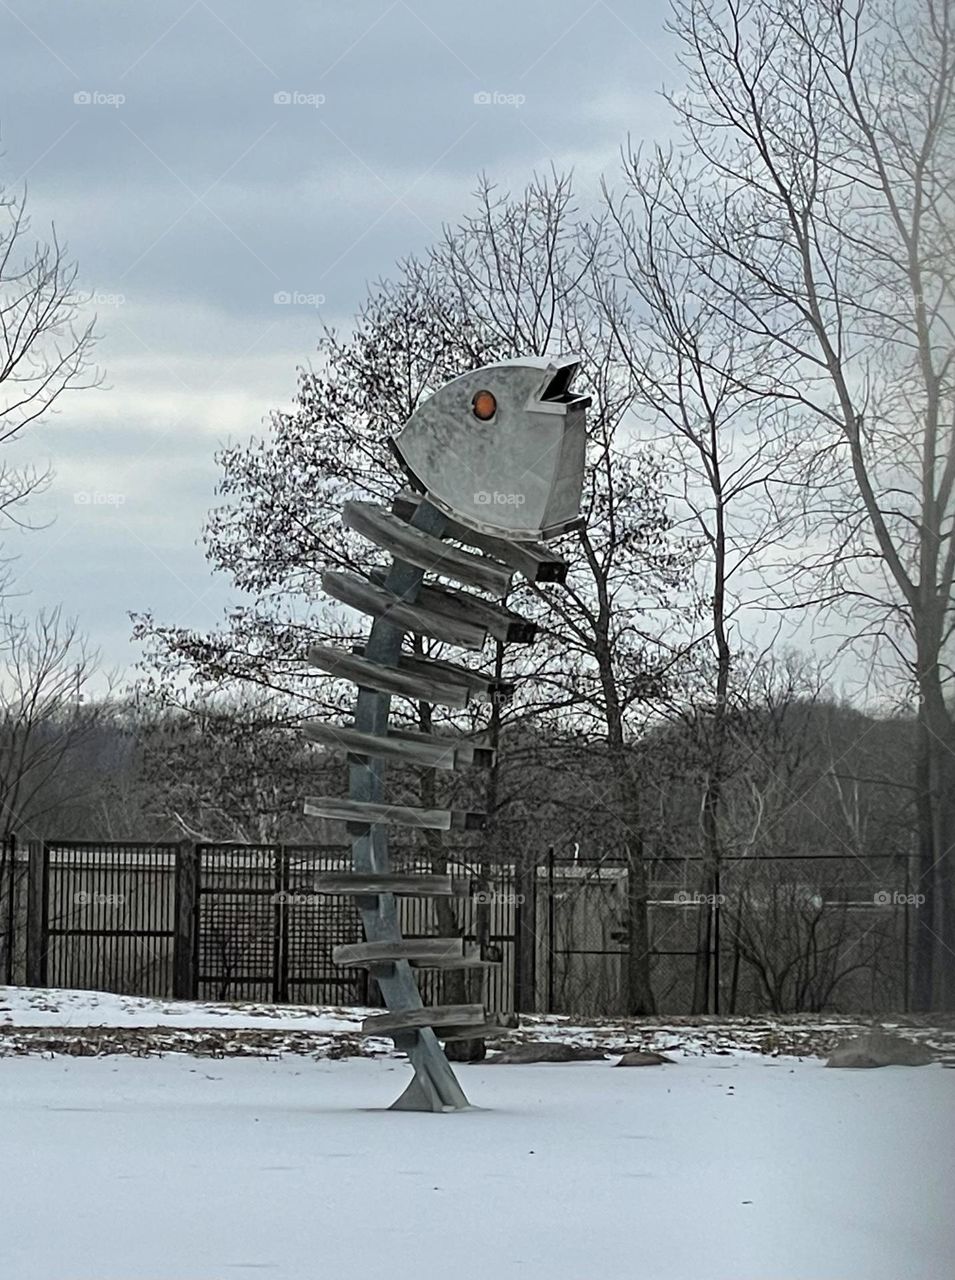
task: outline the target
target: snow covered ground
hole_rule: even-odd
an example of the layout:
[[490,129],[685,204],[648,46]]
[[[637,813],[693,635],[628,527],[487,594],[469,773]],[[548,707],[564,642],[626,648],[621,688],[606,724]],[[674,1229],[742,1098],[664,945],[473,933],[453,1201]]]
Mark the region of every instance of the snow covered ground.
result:
[[[390,1040],[358,1036],[361,1020],[374,1009],[172,1000],[91,991],[0,986],[0,1055],[27,1052],[200,1052],[208,1055],[304,1053],[332,1056],[378,1055],[392,1051]],[[686,1056],[751,1053],[800,1057],[825,1055],[843,1037],[866,1028],[872,1021],[844,1015],[790,1015],[730,1018],[596,1019],[586,1022],[560,1015],[522,1016],[520,1030],[502,1039],[500,1047],[509,1040],[559,1040],[616,1053],[638,1046]],[[955,1018],[905,1016],[878,1019],[879,1025],[929,1045],[938,1058],[955,1066]]]
[[202,1060],[177,1052],[160,1058],[11,1056],[0,1060],[0,1276],[10,1280],[221,1280],[253,1273],[274,1280],[429,1280],[451,1275],[458,1280],[619,1280],[951,1280],[955,1247],[953,1111],[955,1072],[935,1066],[854,1072],[826,1070],[819,1061],[755,1056],[685,1057],[672,1066],[620,1070],[608,1063],[507,1067],[482,1064],[457,1068],[477,1111],[438,1116],[382,1111],[399,1093],[409,1068],[396,1058],[332,1061],[302,1057]]
[[85,990],[0,986],[0,1026],[171,1027],[229,1029],[266,1027],[277,1022],[304,1030],[320,1032],[355,1031],[368,1010],[320,1008],[305,1006],[168,1000]]

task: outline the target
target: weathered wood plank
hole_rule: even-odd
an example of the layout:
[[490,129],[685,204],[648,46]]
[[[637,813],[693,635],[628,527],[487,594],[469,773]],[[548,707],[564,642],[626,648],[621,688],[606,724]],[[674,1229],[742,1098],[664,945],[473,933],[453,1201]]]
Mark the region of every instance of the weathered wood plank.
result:
[[455,1027],[478,1026],[489,1021],[484,1005],[475,1005],[438,1006],[372,1015],[362,1021],[361,1033],[371,1035],[388,1035],[392,1033],[433,1027],[440,1038],[440,1027],[442,1023]]
[[418,593],[418,604],[432,617],[444,618],[461,626],[478,626],[501,641],[521,644],[534,642],[537,632],[537,624],[500,605],[491,603],[469,593],[449,588],[433,586],[420,586]]
[[304,734],[313,742],[353,754],[376,758],[388,759],[444,770],[458,770],[469,765],[485,768],[492,767],[494,752],[480,743],[392,729],[385,735],[361,732],[352,728],[324,722],[308,722],[302,726]]
[[506,594],[512,583],[513,571],[506,566],[462,550],[442,539],[415,529],[397,515],[372,503],[355,501],[345,503],[342,516],[344,525],[393,555],[427,571],[485,591],[499,598]]
[[[531,643],[536,637],[537,625],[499,604],[494,604],[472,594],[451,588],[421,585],[418,589],[414,608],[432,624],[432,631],[425,633],[421,625],[409,625],[408,629],[432,635],[436,638],[443,639],[435,633],[441,626],[455,624],[465,635],[469,630],[480,629],[503,641],[513,643]],[[384,580],[385,574],[380,570],[372,570],[373,590]],[[461,647],[475,648],[461,640],[450,640]],[[328,593],[334,595],[334,591],[326,586]],[[392,609],[387,617],[395,616]]]
[[[422,659],[406,664],[403,660],[398,668],[382,665],[360,656],[323,645],[313,645],[308,652],[308,663],[332,676],[348,680],[365,688],[457,709],[464,709],[475,696],[467,685],[451,679],[449,671],[443,666]],[[484,702],[490,698],[475,698]]]
[[436,830],[484,830],[487,816],[483,813],[440,809],[428,809],[382,803],[375,803],[328,796],[306,797],[304,814],[364,826],[385,825],[389,824]]
[[[473,701],[480,702],[508,701],[513,695],[515,683],[507,681],[497,681],[487,675],[470,670],[460,665],[442,659],[418,658],[410,654],[401,654],[398,661],[398,670],[429,679],[445,679],[449,682],[462,685],[467,689]],[[353,651],[358,654],[364,654],[364,646],[356,645]]]
[[466,953],[465,944],[462,938],[445,938],[426,937],[422,938],[404,938],[391,941],[378,941],[339,945],[332,949],[332,958],[335,963],[344,966],[363,966],[371,963],[390,962],[401,960],[463,960]]
[[469,766],[481,768],[490,768],[494,763],[496,752],[488,746],[483,737],[473,739],[461,738],[444,738],[440,736],[399,729],[389,729],[389,737],[407,746],[426,749],[445,758],[448,750],[452,748],[454,755],[454,769]]
[[434,1029],[439,1039],[443,1041],[466,1039],[485,1039],[499,1036],[517,1028],[519,1024],[518,1016],[514,1014],[489,1012],[487,1022],[477,1026],[468,1025],[462,1026],[442,1026]]
[[411,968],[416,969],[433,969],[440,970],[463,969],[471,970],[480,969],[500,968],[502,963],[500,959],[489,957],[478,944],[468,944],[465,949],[463,957],[439,957],[411,962]]
[[[381,586],[342,572],[329,570],[321,574],[322,589],[334,599],[371,616],[383,619],[398,628],[474,651],[480,651],[486,642],[488,628],[459,607],[455,610],[448,607],[435,609],[423,600],[424,588],[418,589],[418,602],[408,603]],[[427,593],[438,592],[436,603],[441,604],[440,589],[430,588]]]
[[381,965],[406,960],[416,969],[468,969],[500,967],[500,958],[490,958],[488,952],[478,944],[466,943],[461,939],[412,938],[389,942],[381,941],[369,943],[347,944],[333,949],[333,960],[342,966],[376,968]]
[[[472,530],[448,517],[447,536],[483,551],[517,570],[530,582],[563,584],[566,580],[569,564],[542,542],[510,542]],[[410,519],[420,503],[425,500],[424,495],[406,489],[395,498],[392,508],[400,519]]]
[[310,884],[311,892],[339,896],[371,897],[385,894],[422,897],[470,897],[474,891],[474,883],[470,878],[436,874],[357,872],[324,872],[312,876]]

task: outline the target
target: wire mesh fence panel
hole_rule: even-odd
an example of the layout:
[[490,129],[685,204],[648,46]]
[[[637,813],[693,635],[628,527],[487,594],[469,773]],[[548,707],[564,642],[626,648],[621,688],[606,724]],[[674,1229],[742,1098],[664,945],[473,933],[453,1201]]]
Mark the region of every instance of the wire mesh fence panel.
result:
[[457,913],[462,935],[466,943],[482,945],[491,964],[486,968],[470,972],[467,1002],[480,1003],[488,1008],[510,1012],[514,1010],[517,912],[519,900],[513,868],[506,864],[487,868],[488,875],[477,874],[479,868],[459,854],[455,859],[449,861],[449,869],[453,874],[473,878],[475,891],[472,896],[457,903]]
[[538,987],[537,1008],[555,1012],[609,1014],[620,1012],[625,978],[625,932],[627,893],[626,869],[607,860],[549,860],[538,869],[536,931],[539,944],[537,963]]
[[699,895],[700,864],[686,859],[655,857],[648,860],[649,899],[648,908],[651,954],[650,968],[654,994],[659,1007],[673,1013],[688,1014],[693,1008],[697,955],[705,940],[706,912],[710,906]]
[[279,947],[279,916],[281,895],[285,889],[275,845],[245,846],[204,844],[198,846],[200,884],[197,927],[198,991],[200,998],[222,1000],[273,1001],[282,996]]
[[294,1003],[351,1005],[368,1003],[369,984],[366,970],[341,967],[332,960],[334,946],[362,941],[363,934],[360,915],[354,898],[315,893],[314,876],[323,872],[348,871],[351,867],[350,849],[343,847],[317,849],[313,846],[288,846],[282,851],[287,863],[287,892],[279,920],[282,937],[280,953],[284,967],[284,990],[281,996]]
[[45,966],[46,982],[54,987],[101,990],[153,996],[171,996],[175,909],[175,843],[45,842],[43,848],[47,885]]

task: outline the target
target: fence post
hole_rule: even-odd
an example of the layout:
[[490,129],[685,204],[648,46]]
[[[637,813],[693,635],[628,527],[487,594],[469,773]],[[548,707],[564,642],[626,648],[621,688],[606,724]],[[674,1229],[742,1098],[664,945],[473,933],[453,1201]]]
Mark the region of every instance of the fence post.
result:
[[548,848],[547,863],[548,896],[547,913],[548,930],[547,941],[547,1003],[546,1012],[551,1014],[554,1010],[555,998],[555,968],[554,963],[555,931],[555,857],[554,846]]
[[517,867],[516,887],[518,895],[515,907],[514,924],[514,1010],[519,1013],[536,1013],[537,1007],[537,862],[529,858],[524,858]]
[[197,932],[199,893],[199,854],[194,841],[185,839],[180,842],[175,859],[175,930],[173,950],[173,997],[180,999],[195,999],[198,994],[198,941]]
[[902,1005],[905,1013],[911,1012],[911,1002],[910,962],[912,910],[913,912],[911,876],[912,869],[911,860],[911,852],[905,855],[905,902],[903,920],[903,941],[902,945],[903,963],[902,981],[903,991]]
[[28,844],[28,866],[26,944],[26,982],[28,986],[40,987],[48,985],[48,850],[45,841],[31,840]]
[[721,1011],[721,994],[720,990],[721,976],[721,937],[720,933],[721,925],[721,867],[717,859],[713,874],[714,893],[713,914],[713,929],[712,933],[713,945],[712,967],[713,975],[713,1014],[718,1015]]
[[4,983],[12,986],[14,973],[16,916],[15,905],[16,881],[16,835],[11,833],[0,847],[0,872],[6,873],[6,887],[0,886],[0,902],[5,902],[4,945]]
[[273,980],[272,1003],[288,1003],[288,942],[289,920],[289,861],[286,846],[280,842],[274,849],[273,854],[275,860],[273,884],[275,889],[273,919]]

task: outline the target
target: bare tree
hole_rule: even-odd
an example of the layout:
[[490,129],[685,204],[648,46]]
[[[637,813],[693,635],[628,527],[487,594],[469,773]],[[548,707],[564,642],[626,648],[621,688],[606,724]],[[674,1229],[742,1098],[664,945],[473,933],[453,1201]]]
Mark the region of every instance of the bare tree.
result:
[[814,584],[802,599],[846,613],[855,646],[869,641],[871,668],[903,673],[915,691],[920,729],[917,763],[921,888],[930,898],[918,945],[917,1001],[955,1001],[955,888],[951,871],[955,828],[955,725],[944,698],[954,676],[945,648],[952,638],[955,559],[955,228],[952,187],[955,155],[955,2],[927,0],[917,6],[889,0],[706,0],[674,0],[672,24],[690,87],[672,100],[684,133],[686,161],[669,178],[662,208],[688,228],[696,269],[713,289],[740,340],[769,353],[773,362],[740,382],[786,411],[813,451],[804,567]]
[[[734,661],[743,656],[757,612],[770,595],[767,578],[780,572],[770,561],[785,560],[784,545],[793,524],[793,503],[787,499],[786,480],[794,461],[784,419],[750,384],[768,360],[766,348],[740,340],[738,315],[726,301],[724,280],[719,291],[696,267],[693,231],[668,208],[668,192],[675,179],[673,157],[658,154],[647,163],[631,150],[626,154],[624,194],[605,193],[617,237],[614,273],[597,281],[600,304],[620,355],[630,371],[636,391],[635,406],[654,436],[679,459],[674,506],[697,543],[694,577],[704,629],[696,649],[697,678],[688,690],[693,706],[691,721],[698,742],[697,758],[706,759],[698,811],[703,864],[701,894],[713,901],[724,844],[724,791],[729,764],[727,739]],[[719,994],[711,989],[710,959],[716,911],[701,911],[693,1005],[695,1013],[717,1008]]]
[[[552,729],[576,727],[579,750],[569,758],[563,743],[559,754],[575,775],[574,797],[597,816],[592,831],[609,815],[615,828],[610,838],[628,854],[633,888],[628,981],[630,1012],[653,1012],[640,782],[633,758],[633,742],[646,718],[647,706],[665,685],[666,671],[682,657],[679,617],[687,564],[681,545],[671,537],[667,504],[661,492],[662,460],[631,433],[634,385],[628,367],[614,350],[613,331],[596,294],[609,259],[605,220],[588,221],[577,215],[570,178],[553,173],[549,179],[536,179],[516,198],[500,192],[485,179],[479,187],[476,212],[447,232],[415,276],[426,297],[432,280],[454,299],[454,308],[443,313],[436,296],[431,309],[449,326],[460,308],[509,355],[572,351],[582,356],[581,382],[592,396],[583,508],[586,523],[567,547],[572,568],[561,592],[523,587],[516,602],[538,619],[546,641],[519,666],[532,692],[522,706],[526,714],[544,718]],[[581,743],[599,744],[598,756],[610,766],[600,771],[581,766]],[[498,818],[507,801],[492,778]]]
[[[0,839],[15,833],[21,836],[35,835],[49,810],[69,799],[69,787],[51,787],[69,757],[80,752],[83,742],[95,732],[105,712],[106,703],[84,704],[85,693],[97,668],[96,655],[88,650],[73,621],[64,619],[59,609],[39,615],[33,623],[9,616],[0,617],[0,653],[4,673],[0,677]],[[85,785],[81,774],[72,776],[77,790]]]
[[[26,210],[26,193],[15,195],[0,188],[0,445],[10,442],[56,406],[64,391],[95,385],[98,379],[90,364],[94,342],[94,321],[82,318],[83,295],[77,286],[77,269],[52,228],[48,243],[33,240]],[[14,467],[0,460],[0,514],[15,520],[14,510],[49,479],[47,472],[34,467]]]
[[146,814],[180,836],[207,842],[223,841],[254,845],[308,838],[308,827],[301,813],[301,798],[316,781],[317,761],[298,729],[301,718],[287,700],[248,685],[233,693],[227,688],[213,696],[178,689],[169,682],[154,680],[141,683],[138,702],[139,783]]

